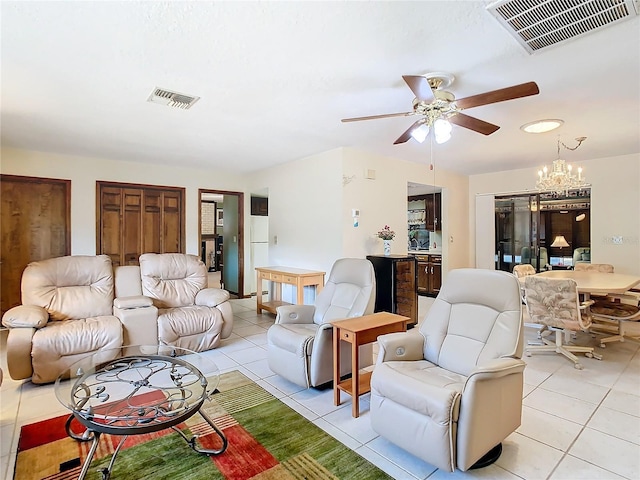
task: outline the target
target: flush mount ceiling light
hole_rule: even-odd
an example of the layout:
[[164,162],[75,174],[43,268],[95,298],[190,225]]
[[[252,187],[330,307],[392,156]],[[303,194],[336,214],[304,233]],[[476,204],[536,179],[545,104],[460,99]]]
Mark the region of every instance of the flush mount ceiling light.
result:
[[531,133],[535,134],[548,132],[560,127],[565,122],[560,119],[544,119],[525,124],[520,127],[520,129],[527,133]]

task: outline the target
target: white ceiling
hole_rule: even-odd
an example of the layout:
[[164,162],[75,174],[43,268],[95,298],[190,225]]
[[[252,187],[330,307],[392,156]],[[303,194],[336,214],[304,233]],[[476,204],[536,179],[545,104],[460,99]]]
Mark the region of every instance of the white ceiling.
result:
[[[562,155],[571,162],[640,152],[640,16],[529,56],[486,10],[484,1],[360,2],[163,2],[113,1],[23,2],[1,1],[2,146],[85,156],[200,167],[221,167],[240,174],[345,146],[427,164],[429,143],[392,144],[417,118],[401,117],[342,124],[340,118],[409,111],[413,95],[400,76],[444,70],[457,77],[449,90],[459,98],[530,81],[538,83],[540,95],[464,110],[468,114],[502,127],[489,137],[455,126],[450,142],[433,146],[438,167],[469,174],[538,166],[555,159],[557,137],[572,147],[576,136],[589,137],[579,149]],[[154,86],[202,97],[190,110],[173,109],[146,101]],[[540,135],[524,134],[518,126],[540,118],[562,118],[566,123],[559,130]]]

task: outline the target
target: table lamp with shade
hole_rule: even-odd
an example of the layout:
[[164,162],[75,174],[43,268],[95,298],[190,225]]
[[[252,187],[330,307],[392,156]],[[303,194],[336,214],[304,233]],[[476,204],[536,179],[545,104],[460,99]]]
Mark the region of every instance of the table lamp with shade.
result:
[[562,254],[562,248],[570,246],[563,235],[559,235],[557,236],[556,236],[552,244],[551,243],[551,247],[556,247],[560,248],[561,265],[563,266],[564,264],[564,260]]

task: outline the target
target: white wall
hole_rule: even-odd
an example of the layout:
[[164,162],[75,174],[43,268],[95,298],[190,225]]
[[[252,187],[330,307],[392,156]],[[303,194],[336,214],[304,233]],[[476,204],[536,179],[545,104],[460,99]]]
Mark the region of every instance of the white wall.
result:
[[342,202],[341,150],[338,149],[280,165],[257,172],[250,176],[249,187],[252,191],[268,188],[269,196],[269,264],[324,271],[328,273],[335,259],[341,257],[342,247],[342,230],[339,222]]
[[[394,158],[384,157],[351,148],[342,148],[257,172],[250,181],[251,188],[268,188],[271,243],[270,248],[270,264],[304,268],[321,269],[328,272],[336,258],[347,257],[362,258],[371,254],[382,254],[382,241],[374,237],[375,233],[387,224],[398,234],[392,244],[392,254],[407,254],[407,181],[432,185],[433,173],[427,166]],[[454,243],[446,242],[443,248],[443,273],[449,269],[469,266],[467,235],[468,203],[468,182],[466,177],[439,170],[436,178],[438,186],[443,187],[443,238],[454,238]],[[351,212],[355,208],[360,209],[359,227],[354,228]],[[365,169],[376,170],[376,180],[364,178]],[[278,235],[278,245],[273,245],[273,238]],[[353,179],[343,184],[344,177]]]
[[[196,169],[177,166],[154,165],[90,157],[76,157],[51,153],[10,149],[2,148],[1,173],[6,174],[65,179],[71,180],[71,254],[76,255],[94,255],[96,251],[96,180],[105,181],[183,187],[185,191],[186,252],[200,256],[200,247],[198,243],[198,213],[200,202],[198,195],[198,188],[244,192],[245,182],[243,177],[223,172],[218,169]],[[245,218],[249,218],[249,199],[245,198]]]
[[[629,155],[588,160],[580,163],[584,170],[584,175],[591,186],[591,263],[613,263],[616,272],[640,274],[640,154]],[[538,169],[528,168],[469,177],[469,257],[475,265],[475,226],[476,222],[475,201],[476,194],[534,191]],[[611,236],[621,236],[625,239],[623,245],[614,245],[611,240]],[[483,219],[478,219],[481,224]]]

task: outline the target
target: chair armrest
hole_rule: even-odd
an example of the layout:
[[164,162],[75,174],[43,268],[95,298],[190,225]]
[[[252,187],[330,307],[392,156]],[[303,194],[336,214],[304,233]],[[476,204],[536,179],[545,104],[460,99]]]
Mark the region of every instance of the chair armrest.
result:
[[526,365],[526,363],[520,359],[512,358],[498,358],[490,361],[482,365],[477,366],[470,374],[467,380],[466,384],[475,381],[485,380],[493,378],[499,378],[504,376],[523,372]]
[[379,336],[377,340],[379,346],[379,350],[376,364],[380,364],[387,361],[414,361],[421,360],[425,357],[423,352],[424,344],[424,338],[417,329],[406,332],[391,333]]
[[315,311],[315,306],[311,305],[285,305],[277,308],[277,314],[275,322],[277,324],[310,324],[314,323],[313,318]]
[[2,318],[2,323],[5,327],[12,328],[41,328],[45,326],[49,319],[49,314],[47,310],[41,307],[33,305],[21,305],[12,308],[5,312]]
[[195,300],[195,304],[201,306],[215,307],[229,300],[230,296],[229,292],[225,290],[216,288],[206,288],[199,291],[196,295]]
[[153,300],[149,297],[139,295],[141,296],[137,296],[119,297],[114,299],[114,307],[119,309],[126,310],[131,309],[148,307],[153,305]]

